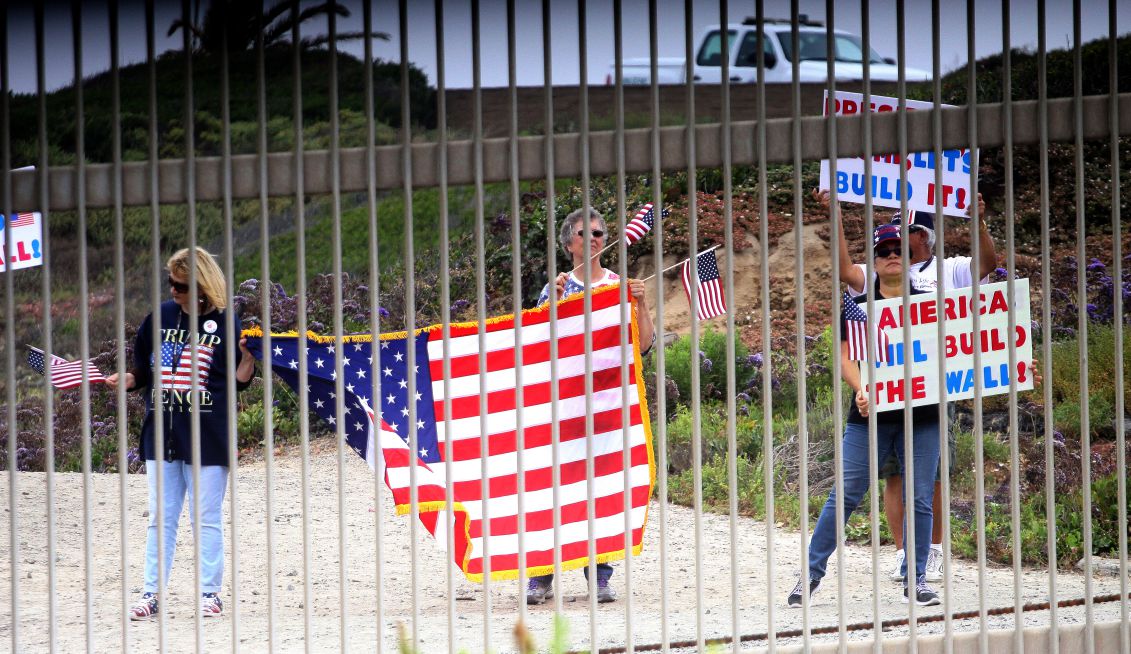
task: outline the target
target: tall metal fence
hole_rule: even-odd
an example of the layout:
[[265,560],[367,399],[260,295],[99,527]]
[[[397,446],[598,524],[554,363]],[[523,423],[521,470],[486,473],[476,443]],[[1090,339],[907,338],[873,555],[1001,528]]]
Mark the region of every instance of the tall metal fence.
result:
[[[613,0],[612,129],[592,127],[589,86],[580,84],[570,131],[556,130],[553,44],[576,42],[579,79],[589,78],[585,1],[577,3],[579,33],[555,31],[549,0],[541,2],[542,89],[517,88],[518,57],[515,0],[506,2],[507,61],[483,61],[479,2],[472,0],[469,32],[444,32],[450,3],[434,3],[435,88],[422,90],[410,61],[407,1],[387,16],[362,2],[364,56],[340,54],[337,4],[328,3],[325,31],[307,35],[299,2],[269,7],[215,4],[204,17],[183,2],[180,52],[159,55],[154,2],[145,2],[145,34],[119,33],[119,2],[108,6],[110,71],[83,82],[85,6],[34,6],[34,51],[14,52],[9,6],[1,15],[0,204],[6,222],[3,322],[6,553],[0,632],[13,652],[94,649],[194,651],[568,651],[1131,651],[1127,557],[1126,299],[1131,294],[1122,188],[1131,114],[1115,1],[1105,4],[1109,39],[1084,46],[1077,0],[1069,49],[1048,51],[1045,0],[1036,2],[1037,52],[1011,48],[1012,3],[965,3],[969,64],[944,76],[940,54],[942,2],[931,2],[932,71],[927,82],[909,83],[898,66],[897,109],[918,98],[932,108],[822,116],[801,109],[803,57],[766,62],[769,20],[763,5],[718,4],[716,23],[754,35],[758,80],[771,65],[792,67],[790,94],[758,83],[753,104],[732,112],[731,60],[722,55],[717,87],[684,83],[677,121],[659,103],[676,89],[659,85],[657,1],[647,2],[651,82],[646,126],[626,127],[622,67],[627,32],[621,0]],[[842,201],[852,185],[832,183],[828,210],[811,197],[823,159],[833,181],[846,160],[870,180],[879,164],[900,163],[904,189],[917,152],[941,162],[953,151],[969,152],[969,220],[945,218],[944,193],[933,193],[934,258],[983,255],[985,228],[996,249],[994,272],[972,268],[972,341],[992,314],[983,286],[999,281],[1032,312],[1031,326],[1009,313],[1007,334],[1025,332],[1042,382],[1025,391],[1019,339],[1009,338],[1002,378],[982,373],[983,348],[973,347],[969,400],[906,414],[898,426],[868,415],[865,482],[880,478],[878,452],[897,441],[906,461],[938,448],[942,515],[936,605],[920,606],[888,578],[895,550],[881,498],[901,495],[914,515],[916,466],[907,466],[900,494],[872,482],[853,521],[842,496],[856,363],[841,355],[844,256],[864,264],[861,278],[883,287],[873,230],[913,206],[879,202],[880,188],[861,181],[863,205]],[[58,390],[48,378],[66,361],[47,359],[44,377],[25,366],[25,344],[127,379],[136,347],[166,339],[160,317],[173,285],[184,283],[191,393],[209,369],[226,370],[221,387],[237,386],[239,325],[197,324],[208,282],[191,262],[184,277],[165,266],[172,251],[199,246],[216,253],[228,307],[242,312],[259,359],[250,392],[223,393],[228,471],[223,502],[222,617],[213,619],[200,607],[210,564],[190,525],[179,530],[180,556],[153,554],[159,610],[148,620],[130,619],[146,579],[147,540],[180,508],[163,465],[145,472],[138,441],[145,399],[178,390],[176,376],[155,375],[153,396],[84,375],[74,389]],[[369,414],[369,467],[346,420],[322,422],[310,343],[325,349],[334,416],[350,412],[349,349],[373,346],[358,385],[377,404],[395,392],[373,334],[412,335],[436,322],[428,349],[406,348],[407,368],[431,367],[433,382],[406,372],[405,398],[430,384],[440,456],[425,469],[408,463],[400,502],[378,411]],[[591,293],[576,317],[554,301],[532,314],[538,289],[569,271],[558,232],[569,211],[601,209],[611,236],[623,236],[639,201],[652,202],[654,222],[639,246],[610,240],[609,269],[623,280],[648,276],[640,299],[623,283],[612,329],[619,345],[640,337],[644,309],[654,322],[657,343],[621,347],[614,366],[598,356]],[[514,575],[470,574],[453,559],[459,532],[452,487],[429,507],[428,473],[451,480],[463,428],[481,433],[475,493],[494,494],[501,439],[513,447],[513,514],[483,517],[476,547],[493,547],[492,529],[507,531],[516,554]],[[782,33],[797,54],[803,37],[819,33],[827,97],[836,96],[845,63],[834,38],[844,14],[827,1],[820,30],[793,17]],[[716,245],[726,316],[701,321],[704,287],[681,284],[664,269]],[[465,39],[472,47],[468,134],[452,135],[446,88],[446,46]],[[528,535],[539,511],[550,516],[555,580],[546,604],[529,604]],[[790,589],[809,575],[817,514],[835,488],[832,566],[815,593],[789,606]],[[561,461],[568,398],[584,442],[596,440],[595,412],[614,414],[623,447]],[[199,523],[211,423],[199,410],[189,411],[188,513]],[[565,464],[584,465],[581,555],[562,552]],[[507,136],[485,137],[481,72],[487,66],[508,69]],[[72,26],[74,83],[62,91],[48,90],[49,27],[61,19]],[[632,433],[645,434],[648,477],[642,527],[633,528]],[[1001,58],[975,63],[979,11],[1001,13]],[[42,226],[37,267],[19,269],[18,216],[35,211]],[[424,454],[422,409],[406,399],[401,436],[408,461]],[[597,497],[596,459],[623,455],[616,492]],[[378,29],[397,35],[401,63],[390,68],[372,55]],[[615,602],[598,602],[605,581],[571,569],[612,560]],[[614,555],[598,558],[597,520],[621,520]],[[501,370],[509,376],[509,432],[493,431]],[[902,385],[952,386],[945,359],[929,381],[903,366]],[[519,95],[540,94],[541,125],[519,125]],[[896,61],[907,60],[906,3],[896,0]],[[17,67],[36,70],[37,93],[13,94],[10,75]],[[507,313],[513,324],[505,357],[486,331]],[[145,64],[118,66],[126,39],[147,44]],[[455,400],[476,405],[477,427],[451,424]],[[686,63],[700,55],[688,1],[683,39]],[[222,369],[203,345],[201,329],[227,340]],[[600,405],[594,379],[608,370],[619,401]],[[886,336],[910,345],[914,320],[909,312]],[[862,63],[861,106],[871,105],[873,60]],[[697,121],[696,98],[717,93],[711,122]],[[862,52],[871,53],[870,5],[860,12]],[[456,362],[471,368],[466,396],[449,377]],[[542,496],[526,490],[536,468],[552,476]],[[942,265],[931,309],[947,316]],[[908,528],[907,569],[915,567],[917,530]],[[935,348],[947,343],[947,319],[935,319]],[[281,346],[297,335],[300,356],[287,362]],[[938,423],[937,439],[918,437],[918,422]],[[915,301],[910,280],[902,275],[903,311]],[[879,349],[871,342],[860,366],[874,370]],[[878,322],[880,296],[859,306]],[[911,244],[916,224],[898,227],[900,243]],[[899,250],[902,270],[914,265],[910,245]],[[583,286],[597,281],[587,265],[576,276]],[[174,418],[152,414],[158,434]],[[574,318],[578,351],[565,346]],[[581,220],[578,243],[596,234]],[[791,104],[767,107],[767,92]]]

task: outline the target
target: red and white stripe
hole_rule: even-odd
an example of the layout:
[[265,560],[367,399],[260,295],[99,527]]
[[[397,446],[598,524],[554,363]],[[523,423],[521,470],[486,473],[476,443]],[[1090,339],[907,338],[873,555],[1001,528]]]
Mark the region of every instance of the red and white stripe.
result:
[[[377,474],[383,476],[386,484],[392,493],[398,514],[408,514],[411,510],[411,465],[415,462],[417,499],[420,520],[439,543],[447,545],[446,529],[453,529],[455,549],[451,556],[455,562],[462,565],[468,556],[470,523],[467,512],[461,504],[453,502],[451,515],[446,514],[447,502],[443,473],[435,471],[418,457],[412,456],[406,443],[385,421],[376,419],[372,408],[364,398],[358,398],[369,419],[369,438],[366,449],[366,461]],[[382,457],[375,456],[379,448]]]
[[[186,345],[181,353],[179,362],[175,370],[162,366],[162,387],[174,390],[193,390],[192,365],[192,356],[191,347]],[[205,386],[209,380],[213,357],[214,348],[206,346],[197,346],[198,355],[199,387]]]
[[68,361],[52,354],[51,361],[51,370],[50,383],[60,389],[67,389],[80,386],[82,381],[84,366],[86,370],[89,382],[96,383],[105,381],[105,377],[94,365],[92,361],[85,362],[85,367],[83,361]]
[[[583,293],[559,303],[557,328],[558,358],[551,363],[549,347],[549,312],[543,309],[524,312],[521,332],[515,331],[513,318],[491,323],[485,331],[486,370],[480,377],[478,325],[452,326],[450,345],[450,421],[444,424],[443,346],[441,330],[432,330],[428,346],[438,435],[442,453],[449,439],[452,447],[452,493],[468,516],[469,553],[466,562],[456,561],[471,580],[482,580],[485,570],[484,552],[489,551],[491,578],[517,578],[520,537],[525,546],[527,574],[534,575],[552,572],[554,559],[554,510],[551,381],[552,364],[556,366],[558,396],[560,529],[563,570],[588,564],[587,449],[591,449],[593,460],[594,535],[600,560],[624,558],[625,511],[630,512],[633,551],[639,551],[654,477],[654,462],[631,339],[621,343],[621,309],[617,284],[596,290],[592,296],[592,392],[586,394]],[[519,417],[515,352],[519,332],[522,346],[522,401],[523,449],[516,449]],[[522,459],[526,489],[522,496],[526,522],[523,534],[518,533],[518,462]],[[486,476],[490,482],[486,499],[483,495],[484,464],[481,447],[486,438]],[[486,401],[486,434],[481,434],[480,393]],[[628,423],[623,425],[624,387],[628,387]],[[586,409],[592,409],[593,432],[586,436]],[[630,463],[626,475],[623,459],[627,436]],[[632,490],[630,507],[624,507],[625,484]],[[627,377],[621,374],[621,361],[629,361]]]
[[848,349],[849,359],[856,361],[863,361],[867,359],[867,324],[861,321],[850,320],[846,321],[846,338]]
[[630,222],[626,224],[624,236],[626,245],[630,246],[638,241],[650,231],[651,225],[646,222],[645,218],[653,207],[653,203],[645,203],[638,211]]
[[36,214],[32,213],[17,213],[15,217],[11,221],[9,225],[12,228],[28,226],[33,225],[35,222]]

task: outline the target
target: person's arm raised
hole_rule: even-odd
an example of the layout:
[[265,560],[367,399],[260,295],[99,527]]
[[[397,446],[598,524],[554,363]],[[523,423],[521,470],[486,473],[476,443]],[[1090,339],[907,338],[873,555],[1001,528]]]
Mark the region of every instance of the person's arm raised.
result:
[[[856,292],[863,292],[865,279],[863,271],[853,262],[849,252],[844,231],[843,214],[838,208],[838,230],[839,266],[840,278],[843,283],[847,284],[850,289]],[[812,196],[828,211],[830,206],[829,190],[820,191],[814,190]]]
[[[971,225],[971,231],[977,230],[979,242],[979,256],[977,260],[971,259],[971,277],[980,279],[985,277],[996,268],[997,261],[995,244],[986,222],[985,203],[980,192],[977,197],[979,222],[977,226]],[[967,216],[970,213],[968,207]]]

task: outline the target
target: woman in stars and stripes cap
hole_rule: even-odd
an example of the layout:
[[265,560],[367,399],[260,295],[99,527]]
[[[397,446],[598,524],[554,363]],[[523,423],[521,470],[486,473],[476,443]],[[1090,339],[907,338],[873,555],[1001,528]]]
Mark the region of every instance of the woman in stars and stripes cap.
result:
[[[236,318],[226,308],[228,294],[224,275],[211,254],[201,248],[179,250],[167,261],[168,283],[173,298],[162,303],[159,312],[146,317],[136,332],[133,367],[120,380],[116,373],[106,379],[112,389],[123,383],[127,390],[146,391],[147,410],[140,437],[139,454],[145,461],[149,489],[148,518],[143,595],[127,612],[131,620],[150,620],[158,611],[158,547],[162,550],[165,583],[171,571],[180,516],[186,495],[194,502],[199,494],[201,523],[196,531],[201,543],[201,580],[203,596],[199,608],[205,618],[220,616],[223,609],[219,596],[223,574],[222,504],[227,484],[229,462],[228,399],[230,393],[227,354]],[[236,392],[248,387],[255,372],[254,358],[242,338],[238,344],[240,354],[234,376]],[[194,494],[192,474],[192,413],[199,415],[200,487]],[[194,372],[190,309],[193,296],[197,297],[196,366]],[[157,525],[157,465],[162,467],[163,495],[163,524]],[[155,433],[155,407],[161,407],[163,433]],[[190,293],[189,272],[195,265],[196,293]],[[158,322],[160,343],[152,343],[154,320]],[[195,520],[195,511],[190,509],[190,519]],[[161,445],[159,462],[157,444]]]
[[[839,491],[843,496],[845,522],[866,494],[871,482],[868,427],[869,398],[862,384],[858,361],[876,360],[875,356],[867,358],[868,343],[865,313],[862,306],[868,300],[865,294],[853,299],[846,295],[844,302],[841,351],[842,377],[854,392],[842,442],[843,486],[831,490],[811,537],[807,567],[786,600],[789,607],[801,607],[806,586],[811,598],[826,572],[827,561],[837,547],[836,496]],[[904,586],[903,602],[910,601],[908,592],[917,604],[924,606],[939,604],[939,596],[926,582],[925,571],[931,540],[934,481],[939,459],[939,425],[937,404],[912,408],[914,489],[915,583]],[[873,238],[876,277],[869,289],[875,300],[897,298],[902,295],[903,267],[903,245],[898,225],[885,224],[875,228]],[[883,462],[894,450],[902,466],[904,462],[904,411],[894,410],[876,414],[877,462]],[[927,292],[911,288],[912,295]],[[903,565],[903,573],[906,577],[906,560]]]

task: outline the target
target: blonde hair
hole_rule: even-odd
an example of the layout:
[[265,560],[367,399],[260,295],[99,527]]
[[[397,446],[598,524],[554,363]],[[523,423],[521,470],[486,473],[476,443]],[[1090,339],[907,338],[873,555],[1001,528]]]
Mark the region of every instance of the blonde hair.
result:
[[[215,261],[214,256],[203,248],[195,247],[196,279],[200,298],[206,305],[219,310],[226,308],[227,302],[227,293],[225,276]],[[186,247],[178,251],[169,258],[166,265],[169,272],[188,280],[190,263],[193,253]]]

